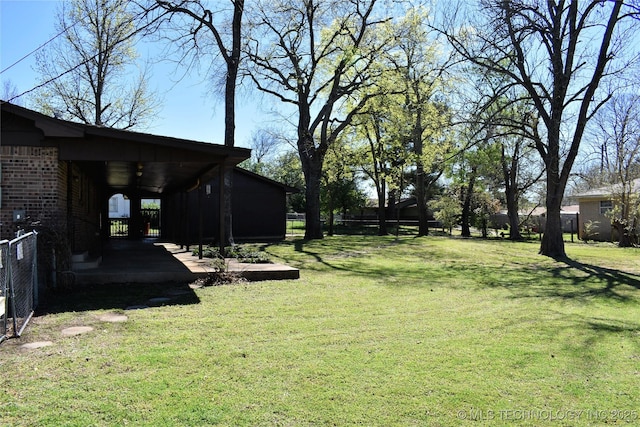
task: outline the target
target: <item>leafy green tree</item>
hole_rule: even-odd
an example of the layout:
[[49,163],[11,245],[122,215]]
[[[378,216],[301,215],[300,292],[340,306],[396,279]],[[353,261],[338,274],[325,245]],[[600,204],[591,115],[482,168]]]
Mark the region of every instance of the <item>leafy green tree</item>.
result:
[[474,197],[480,189],[484,190],[483,180],[496,172],[499,158],[497,146],[491,142],[494,135],[494,128],[481,122],[471,122],[463,131],[460,136],[467,141],[465,149],[461,150],[450,164],[448,174],[453,186],[457,187],[461,204],[461,211],[460,220],[462,237],[471,237],[472,214],[474,209]]
[[443,228],[449,230],[449,234],[452,234],[452,229],[459,223],[462,210],[459,197],[457,195],[450,193],[446,193],[431,201],[427,204],[433,212],[435,219],[441,223]]
[[[395,21],[384,22],[379,31],[394,37],[394,42],[379,59],[379,66],[383,71],[375,88],[370,89],[377,92],[377,96],[372,96],[356,119],[357,135],[362,144],[363,171],[374,182],[378,198],[378,212],[379,234],[387,234],[385,201],[391,207],[396,197],[402,190],[402,183],[413,186],[418,208],[419,224],[419,235],[428,234],[427,200],[433,187],[444,170],[445,158],[453,145],[446,132],[450,119],[450,113],[444,102],[448,84],[443,75],[446,66],[439,51],[440,45],[429,37],[425,29],[428,15],[424,9],[416,7],[408,9],[404,15],[399,14]],[[411,171],[413,177],[404,180],[404,171]]]
[[614,1],[604,2],[596,0],[581,2],[574,0],[551,0],[544,2],[533,0],[517,0],[501,1],[483,0],[477,5],[459,2],[471,13],[466,18],[452,10],[447,10],[444,24],[436,26],[448,39],[452,48],[463,58],[479,67],[504,76],[506,87],[516,86],[526,93],[540,120],[542,138],[536,142],[536,149],[545,165],[546,185],[546,225],[540,248],[540,254],[559,259],[566,257],[560,213],[565,188],[578,153],[587,123],[610,96],[615,83],[611,77],[622,73],[634,59],[636,53],[629,40],[638,23],[640,8],[636,2]]
[[411,8],[401,20],[391,26],[391,31],[396,34],[397,46],[388,53],[389,59],[398,75],[398,85],[403,88],[404,101],[402,105],[409,131],[409,140],[413,156],[412,163],[415,169],[414,185],[418,211],[418,235],[428,235],[427,197],[430,185],[434,185],[444,171],[444,160],[452,149],[453,145],[446,132],[450,119],[449,110],[443,101],[449,82],[445,81],[444,75],[447,65],[439,43],[429,37],[426,24],[428,16],[423,8]]
[[345,148],[341,143],[341,151],[338,153],[335,146],[330,148],[327,153],[322,181],[321,195],[322,209],[324,213],[328,215],[328,235],[334,235],[334,216],[337,211],[342,213],[343,217],[346,215],[348,210],[359,208],[365,205],[366,201],[366,195],[359,189],[357,177],[355,173],[355,157],[345,152]]
[[263,0],[254,2],[250,11],[252,31],[246,46],[250,77],[259,90],[281,101],[283,105],[291,107],[296,117],[297,147],[305,179],[306,217],[305,239],[322,239],[320,192],[325,154],[365,105],[371,93],[362,97],[348,109],[346,101],[365,88],[375,86],[380,71],[376,63],[390,40],[375,31],[392,13],[376,0],[354,0],[346,2],[341,0],[308,0],[301,2]]
[[515,241],[523,239],[520,230],[520,202],[531,188],[538,183],[544,172],[544,165],[535,155],[535,143],[541,139],[538,130],[536,113],[533,108],[514,91],[503,92],[502,88],[489,78],[489,82],[478,89],[485,92],[480,96],[481,100],[489,94],[488,100],[478,108],[477,121],[483,129],[491,129],[491,135],[487,143],[475,148],[481,148],[488,153],[482,173],[487,187],[502,199],[507,208],[507,213],[510,229],[509,238]]
[[[409,143],[407,115],[401,113],[403,102],[402,94],[389,90],[386,94],[370,98],[362,113],[355,117],[353,130],[350,134],[355,142],[354,157],[357,161],[359,170],[374,183],[378,202],[378,235],[384,235],[388,234],[387,220],[395,198],[394,194],[402,192],[403,172],[406,166],[410,161],[409,156],[411,152]],[[379,85],[387,84],[394,87],[393,79],[381,78]],[[388,72],[387,77],[393,74]]]
[[152,118],[157,102],[147,86],[148,78],[146,69],[141,72],[137,81],[131,85],[127,76],[137,59],[134,15],[127,0],[71,0],[60,3],[55,26],[56,32],[65,34],[36,55],[36,68],[43,82],[49,82],[35,93],[34,101],[43,112],[68,120],[100,126],[128,129],[144,125]]
[[476,228],[481,230],[483,238],[487,238],[488,234],[487,230],[491,223],[492,218],[500,211],[500,201],[494,198],[490,192],[481,190],[474,193],[473,200],[474,208],[471,217],[471,221]]

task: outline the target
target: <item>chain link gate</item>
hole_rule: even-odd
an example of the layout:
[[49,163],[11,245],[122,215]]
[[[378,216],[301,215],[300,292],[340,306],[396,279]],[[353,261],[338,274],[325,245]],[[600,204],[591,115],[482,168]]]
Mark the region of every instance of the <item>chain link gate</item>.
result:
[[7,322],[8,306],[9,300],[7,296],[7,292],[8,288],[7,284],[8,280],[8,266],[9,242],[3,239],[0,243],[0,342],[4,341],[7,337]]
[[9,242],[8,253],[8,289],[12,318],[13,336],[19,337],[24,330],[32,316],[37,302],[37,233],[34,231],[21,236]]

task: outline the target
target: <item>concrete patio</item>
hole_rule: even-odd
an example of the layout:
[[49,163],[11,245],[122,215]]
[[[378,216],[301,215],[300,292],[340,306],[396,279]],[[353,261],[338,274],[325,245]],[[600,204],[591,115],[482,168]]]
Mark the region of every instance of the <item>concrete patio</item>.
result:
[[[201,260],[192,255],[193,246],[188,250],[178,245],[153,239],[136,240],[118,239],[112,239],[103,246],[102,260],[97,266],[91,265],[87,268],[74,268],[75,284],[140,283],[185,282],[205,277],[214,271],[206,258]],[[248,281],[298,279],[300,270],[281,264],[251,264],[239,263],[235,260],[228,260],[227,266],[228,271],[240,273]]]

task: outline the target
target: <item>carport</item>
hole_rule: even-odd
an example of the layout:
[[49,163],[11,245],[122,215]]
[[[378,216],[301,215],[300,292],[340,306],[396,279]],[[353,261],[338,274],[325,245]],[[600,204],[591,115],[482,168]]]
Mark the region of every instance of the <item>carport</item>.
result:
[[[144,198],[164,198],[194,191],[203,194],[203,183],[214,179],[223,182],[224,173],[251,156],[250,150],[209,143],[67,122],[7,103],[2,103],[2,140],[3,158],[9,160],[4,169],[33,168],[23,172],[29,176],[37,175],[40,183],[34,183],[34,192],[13,194],[9,190],[16,186],[11,183],[3,188],[3,219],[15,216],[16,209],[24,211],[24,216],[42,225],[65,230],[74,252],[90,250],[96,247],[92,240],[98,236],[103,240],[109,237],[108,200],[113,194],[122,193],[131,200],[129,239],[142,239],[143,228],[140,201]],[[163,212],[163,227],[171,231],[170,238],[178,243],[197,243],[184,241],[183,236],[188,236],[186,227],[198,227],[200,224],[189,224],[180,217],[187,207],[186,202],[183,210]],[[225,185],[220,185],[216,194],[208,195],[219,198],[218,240],[225,235],[224,207]],[[3,178],[6,182],[13,178],[5,173]],[[12,175],[20,180],[19,170]],[[200,219],[204,217],[204,212],[199,212]]]
[[[128,238],[142,238],[143,225],[140,210],[140,201],[144,198],[161,198],[178,193],[196,191],[202,192],[201,184],[213,179],[223,181],[224,172],[231,169],[236,165],[250,156],[250,150],[242,148],[230,148],[219,145],[95,127],[86,127],[83,140],[71,140],[60,146],[59,156],[60,160],[76,163],[100,188],[104,188],[102,224],[101,228],[105,233],[109,231],[107,202],[109,197],[117,193],[125,194],[131,200],[131,214]],[[176,225],[189,225],[180,218],[172,217],[171,212],[163,212],[163,222],[165,227],[170,226],[178,240],[187,235],[186,230]],[[218,223],[219,236],[225,236],[225,223],[223,219]],[[224,200],[224,186],[219,186],[218,200]],[[219,218],[224,218],[223,211],[224,203],[220,203],[221,209]]]

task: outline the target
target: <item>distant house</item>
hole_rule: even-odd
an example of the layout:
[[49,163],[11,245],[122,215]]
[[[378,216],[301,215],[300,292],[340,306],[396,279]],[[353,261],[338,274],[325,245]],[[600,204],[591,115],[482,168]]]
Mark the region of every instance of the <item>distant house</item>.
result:
[[[578,200],[580,208],[580,219],[579,228],[582,234],[586,228],[590,229],[594,233],[588,237],[592,240],[605,241],[614,241],[618,239],[617,234],[611,223],[611,218],[606,214],[614,208],[614,196],[618,191],[615,185],[593,189],[573,196]],[[636,194],[640,192],[640,179],[635,179],[632,184],[632,192]],[[581,234],[581,238],[586,237]]]
[[[119,193],[112,196],[109,200],[109,218],[126,218],[130,217],[130,200],[123,194]],[[161,199],[143,199],[142,203],[143,209],[146,203],[151,203],[155,205],[161,205]]]
[[[410,197],[395,203],[391,208],[387,207],[387,214],[386,219],[389,224],[394,224],[399,222],[404,225],[418,225],[419,216],[416,197]],[[365,206],[356,209],[350,210],[344,218],[345,220],[354,221],[364,224],[377,224],[379,208],[377,199],[368,199]],[[441,223],[435,220],[432,210],[427,209],[427,219],[429,226],[436,228],[441,227]]]
[[112,196],[109,200],[109,218],[128,218],[130,215],[130,203],[129,199],[122,194],[119,193]]
[[[543,206],[538,206],[531,210],[520,210],[519,215],[520,221],[523,231],[537,233],[544,233],[546,222],[546,208]],[[579,234],[578,218],[579,218],[579,205],[566,205],[561,208],[560,216],[562,228],[564,233],[572,233]],[[509,223],[507,211],[502,209],[500,212],[491,216],[490,224],[499,229],[507,229]]]

